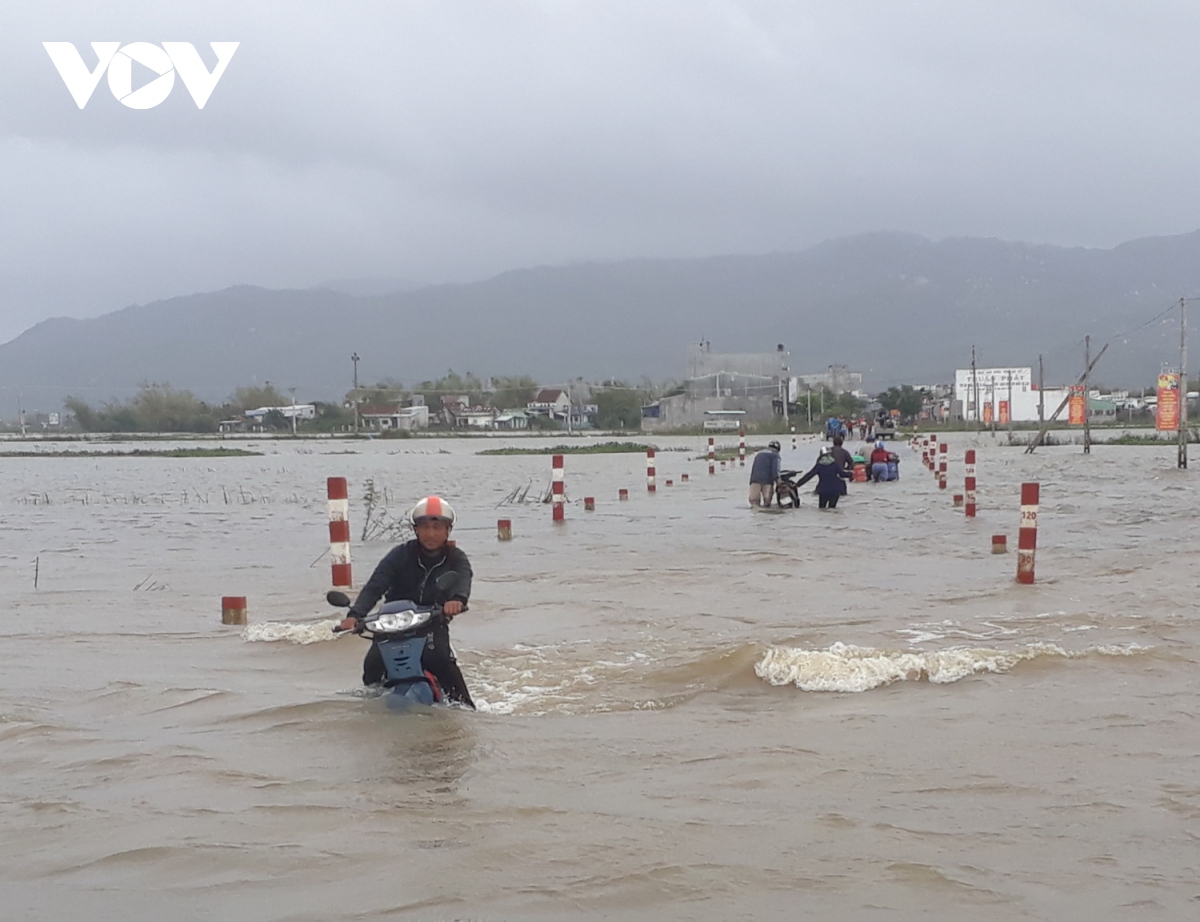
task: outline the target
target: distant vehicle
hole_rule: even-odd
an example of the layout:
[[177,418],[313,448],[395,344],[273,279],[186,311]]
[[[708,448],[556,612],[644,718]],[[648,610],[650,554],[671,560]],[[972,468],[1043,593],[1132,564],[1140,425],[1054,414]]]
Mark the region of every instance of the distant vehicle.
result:
[[836,417],[832,417],[827,420],[824,429],[824,440],[830,440],[836,436],[841,436],[844,440],[849,434],[846,426],[840,418]]
[[896,435],[896,423],[894,418],[889,414],[885,415],[881,415],[876,421],[875,426],[875,436],[879,439],[894,439]]

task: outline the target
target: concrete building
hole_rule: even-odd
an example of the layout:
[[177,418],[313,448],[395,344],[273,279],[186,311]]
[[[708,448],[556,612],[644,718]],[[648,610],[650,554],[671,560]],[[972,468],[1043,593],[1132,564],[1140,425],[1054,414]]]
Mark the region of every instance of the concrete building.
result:
[[696,379],[718,375],[740,375],[778,380],[787,374],[790,354],[780,343],[775,351],[759,353],[715,353],[711,351],[711,343],[705,341],[698,344],[691,344],[688,349],[687,366],[687,379]]
[[950,408],[950,417],[960,417],[966,421],[997,422],[1006,417],[1015,422],[1038,421],[1039,398],[1044,402],[1046,418],[1052,414],[1065,394],[1065,388],[1047,389],[1041,396],[1032,380],[1032,370],[1029,366],[996,368],[956,369],[953,398]]
[[529,413],[565,421],[571,411],[571,401],[565,389],[559,388],[542,388],[535,396],[533,400],[528,403],[526,408]]
[[794,404],[811,393],[819,393],[825,388],[835,395],[849,393],[861,399],[868,399],[862,388],[862,374],[858,372],[851,372],[846,365],[835,364],[829,366],[826,372],[799,375],[789,378],[789,400]]
[[661,399],[643,408],[642,430],[658,431],[683,427],[717,429],[735,428],[744,423],[769,422],[783,416],[785,398],[793,407],[808,395],[826,388],[836,394],[852,392],[861,397],[862,374],[848,371],[845,365],[830,365],[824,373],[794,376],[790,374],[790,353],[783,344],[777,344],[775,351],[758,353],[714,353],[709,342],[689,345],[687,359],[688,377],[684,386],[684,393]]
[[424,405],[422,397],[422,402],[407,406],[399,402],[380,405],[360,405],[358,413],[361,423],[366,429],[391,430],[406,430],[410,431],[427,427],[429,420],[429,408]]

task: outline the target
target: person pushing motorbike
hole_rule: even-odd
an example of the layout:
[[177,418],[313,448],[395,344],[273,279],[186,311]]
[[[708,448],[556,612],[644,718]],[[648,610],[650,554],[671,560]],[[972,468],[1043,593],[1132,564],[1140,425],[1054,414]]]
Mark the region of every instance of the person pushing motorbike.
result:
[[[434,675],[448,700],[475,707],[450,644],[449,621],[467,609],[473,572],[466,554],[448,543],[456,516],[450,504],[438,496],[428,496],[417,503],[406,516],[417,537],[395,547],[384,556],[350,607],[349,626],[369,614],[381,597],[386,601],[408,600],[420,605],[442,604],[442,617],[432,620],[430,637],[422,658],[422,666]],[[363,684],[372,685],[383,681],[384,665],[377,646],[373,643],[367,653],[363,665]],[[456,574],[449,590],[439,589],[438,577],[450,572]]]

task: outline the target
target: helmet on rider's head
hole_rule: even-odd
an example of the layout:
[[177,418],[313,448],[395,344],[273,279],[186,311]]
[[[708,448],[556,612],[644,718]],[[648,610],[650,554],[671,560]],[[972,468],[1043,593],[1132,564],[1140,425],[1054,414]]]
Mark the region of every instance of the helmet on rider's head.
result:
[[446,522],[449,526],[453,526],[456,516],[454,511],[450,504],[438,496],[432,495],[421,499],[409,512],[407,516],[408,522],[415,527],[423,521],[430,520],[438,520]]
[[877,448],[884,448],[885,444],[883,440],[881,439],[875,442],[875,444]]
[[776,451],[781,451],[781,446],[779,442],[775,440],[773,440],[768,443],[768,449]]

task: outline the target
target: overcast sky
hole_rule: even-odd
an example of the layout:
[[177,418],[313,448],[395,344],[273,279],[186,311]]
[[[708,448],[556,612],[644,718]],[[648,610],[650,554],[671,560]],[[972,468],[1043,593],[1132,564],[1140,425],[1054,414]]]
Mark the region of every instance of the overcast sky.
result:
[[[1200,3],[1051,0],[977,2],[677,0],[288,2],[39,2],[0,5],[0,343],[50,315],[95,316],[135,303],[243,283],[289,288],[341,277],[397,277],[423,282],[475,279],[529,265],[642,256],[692,256],[800,249],[828,238],[869,230],[904,230],[931,236],[975,235],[1072,245],[1111,246],[1134,237],[1185,232],[1200,228]],[[93,68],[92,41],[192,42],[212,68],[211,40],[241,43],[203,111],[179,82],[160,107],[125,108],[102,79],[86,108],[79,110],[45,50],[43,41],[71,41]]]

